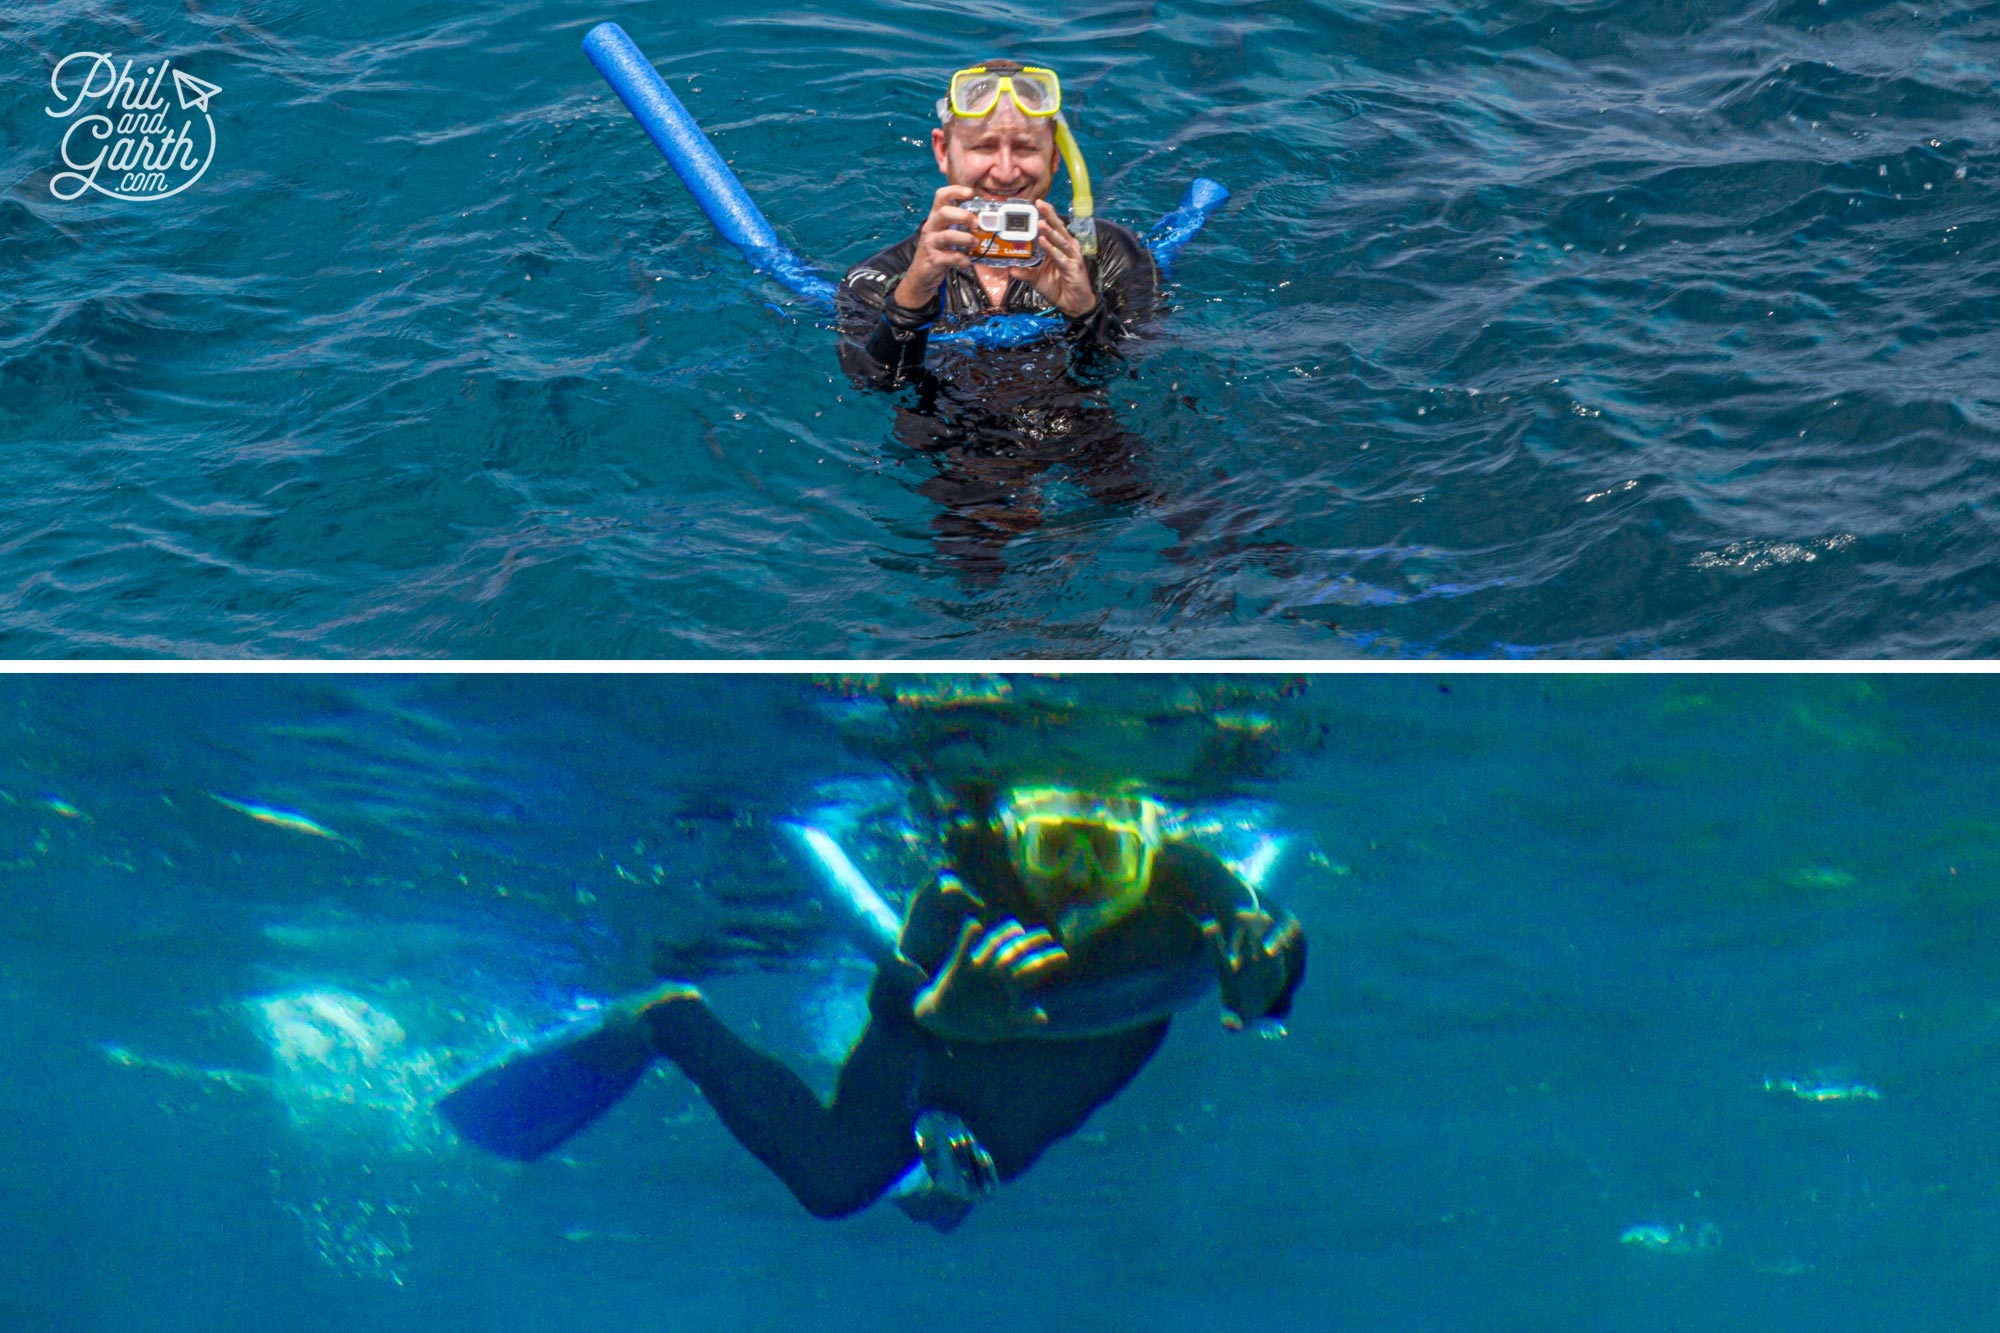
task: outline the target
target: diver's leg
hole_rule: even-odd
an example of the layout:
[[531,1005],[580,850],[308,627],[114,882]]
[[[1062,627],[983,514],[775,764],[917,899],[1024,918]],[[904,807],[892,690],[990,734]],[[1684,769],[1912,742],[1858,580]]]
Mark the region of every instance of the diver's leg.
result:
[[838,1217],[867,1207],[916,1160],[911,1093],[921,1052],[918,1036],[872,1019],[842,1068],[832,1104],[826,1106],[793,1070],[733,1034],[697,994],[691,993],[647,1011],[655,1047],[689,1076],[736,1138],[774,1173],[815,1217]]
[[1050,1145],[1078,1129],[1092,1112],[1122,1089],[1155,1054],[1169,1029],[1168,1019],[1138,1029],[1100,1037],[952,1046],[953,1059],[929,1061],[917,1095],[922,1108],[959,1115],[991,1156],[1002,1180],[1011,1178],[1027,1168]]

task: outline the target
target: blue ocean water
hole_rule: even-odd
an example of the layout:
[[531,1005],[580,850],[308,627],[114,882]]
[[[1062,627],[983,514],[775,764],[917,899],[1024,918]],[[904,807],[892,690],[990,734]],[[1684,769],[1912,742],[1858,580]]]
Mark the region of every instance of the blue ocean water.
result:
[[[0,651],[10,655],[935,656],[1992,655],[1996,633],[1996,119],[2000,7],[1949,0],[1692,0],[1636,6],[1523,0],[1425,5],[1197,0],[661,6],[622,1],[6,0],[0,40],[15,93],[0,104],[0,444]],[[578,49],[584,31],[614,17],[639,40],[791,242],[836,271],[908,233],[936,181],[924,141],[940,78],[968,58],[1004,50],[1059,66],[1106,216],[1146,227],[1201,173],[1237,192],[1176,272],[1178,312],[1098,393],[1124,429],[1138,494],[1103,502],[1059,466],[982,522],[1004,538],[1003,570],[970,578],[939,543],[938,461],[895,433],[902,400],[849,386],[822,321],[723,247]],[[56,62],[80,50],[175,66],[215,85],[213,165],[183,194],[149,202],[53,198],[61,125],[47,114]]]
[[[10,1330],[219,1330],[1101,1328],[1207,1329],[1273,1320],[1293,1329],[1990,1329],[2000,1288],[2000,970],[1994,950],[2000,835],[1990,796],[2000,728],[1992,682],[1977,677],[1406,677],[1258,683],[1178,679],[1016,682],[1015,699],[899,681],[900,697],[794,678],[9,678],[0,691],[0,1124],[0,1325]],[[661,1073],[559,1155],[524,1169],[456,1143],[427,1111],[435,1092],[495,1049],[643,976],[666,939],[732,1022],[824,1082],[855,1022],[865,970],[823,930],[773,844],[770,820],[835,803],[855,813],[849,842],[892,890],[922,841],[893,798],[913,745],[946,770],[1001,769],[1088,735],[1090,752],[1167,782],[1193,774],[1291,840],[1267,887],[1302,918],[1314,951],[1287,1037],[1225,1034],[1212,1002],[1187,1013],[1134,1086],[943,1238],[882,1207],[841,1223],[816,1223],[732,1140],[678,1074]],[[1219,714],[1243,740],[1225,765],[1199,739]]]

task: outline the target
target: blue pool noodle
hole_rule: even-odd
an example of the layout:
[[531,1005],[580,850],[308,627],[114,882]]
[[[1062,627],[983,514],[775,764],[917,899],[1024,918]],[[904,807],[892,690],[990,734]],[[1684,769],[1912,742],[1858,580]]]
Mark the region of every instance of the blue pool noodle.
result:
[[1147,244],[1164,274],[1170,271],[1180,252],[1201,230],[1208,220],[1230,197],[1230,192],[1217,181],[1199,176],[1190,185],[1179,206],[1161,219],[1147,239]]
[[825,831],[802,821],[779,821],[777,827],[801,857],[821,895],[821,901],[851,944],[880,967],[890,963],[896,958],[901,917],[878,892],[835,839]]
[[[801,297],[829,310],[833,308],[836,286],[784,244],[742,184],[685,107],[625,31],[614,22],[595,25],[582,40],[586,54],[661,151],[718,233],[738,248],[755,271],[769,275]],[[1194,180],[1180,206],[1158,223],[1147,241],[1163,271],[1230,195],[1226,188],[1206,177]],[[935,334],[933,342],[965,341],[980,346],[1019,346],[1039,339],[1060,324],[1054,315],[996,315],[966,329]]]
[[831,309],[836,288],[787,247],[678,97],[619,25],[607,21],[592,28],[583,41],[585,52],[669,162],[717,231],[740,250],[754,269],[769,274],[798,295]]

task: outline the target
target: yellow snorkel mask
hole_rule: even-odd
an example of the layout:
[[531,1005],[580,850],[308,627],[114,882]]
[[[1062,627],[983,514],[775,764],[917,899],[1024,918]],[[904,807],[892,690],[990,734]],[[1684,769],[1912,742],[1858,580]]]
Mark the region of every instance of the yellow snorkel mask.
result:
[[1125,917],[1141,905],[1150,886],[1155,858],[1161,844],[1161,806],[1149,798],[1100,795],[1050,787],[1014,789],[1001,805],[998,822],[1026,891],[1049,917],[1049,925],[1065,946],[1071,946]]
[[1094,205],[1089,176],[1081,149],[1062,115],[1060,81],[1053,70],[994,59],[953,73],[947,94],[936,106],[942,123],[955,118],[980,119],[995,111],[1003,95],[1009,97],[1022,115],[1034,119],[1053,118],[1055,144],[1072,180],[1072,218],[1068,226],[1086,257],[1098,254],[1094,223]]

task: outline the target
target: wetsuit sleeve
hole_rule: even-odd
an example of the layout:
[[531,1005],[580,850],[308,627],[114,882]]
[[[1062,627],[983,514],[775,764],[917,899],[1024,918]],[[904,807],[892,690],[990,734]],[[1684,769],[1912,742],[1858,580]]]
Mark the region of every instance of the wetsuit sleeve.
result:
[[[1167,890],[1166,899],[1205,926],[1214,922],[1226,936],[1239,915],[1261,911],[1273,917],[1280,926],[1295,920],[1288,911],[1267,897],[1256,894],[1214,856],[1186,843],[1171,843],[1161,849],[1156,875]],[[1302,929],[1287,933],[1279,954],[1285,969],[1285,983],[1277,999],[1264,1014],[1256,1017],[1281,1020],[1289,1015],[1295,994],[1306,970],[1306,939]]]
[[977,913],[980,903],[955,876],[947,873],[920,890],[910,902],[898,942],[899,953],[917,965],[927,977],[934,974],[948,961],[966,917]]
[[843,368],[855,382],[867,387],[890,388],[910,381],[924,365],[929,329],[936,317],[936,307],[913,311],[897,304],[893,295],[913,257],[917,239],[913,236],[848,270],[836,292],[836,310],[841,330],[839,354]]
[[1087,315],[1066,322],[1065,336],[1077,346],[1107,350],[1123,339],[1135,336],[1135,327],[1158,312],[1163,298],[1163,279],[1152,254],[1129,229],[1101,220],[1096,225],[1099,244],[1096,277],[1099,301]]
[[936,973],[948,961],[966,917],[977,913],[979,901],[968,893],[946,893],[947,885],[964,889],[954,876],[945,875],[917,892],[908,907],[898,942],[898,958],[879,967],[869,995],[870,1013],[880,1020],[914,1024],[914,1001]]

